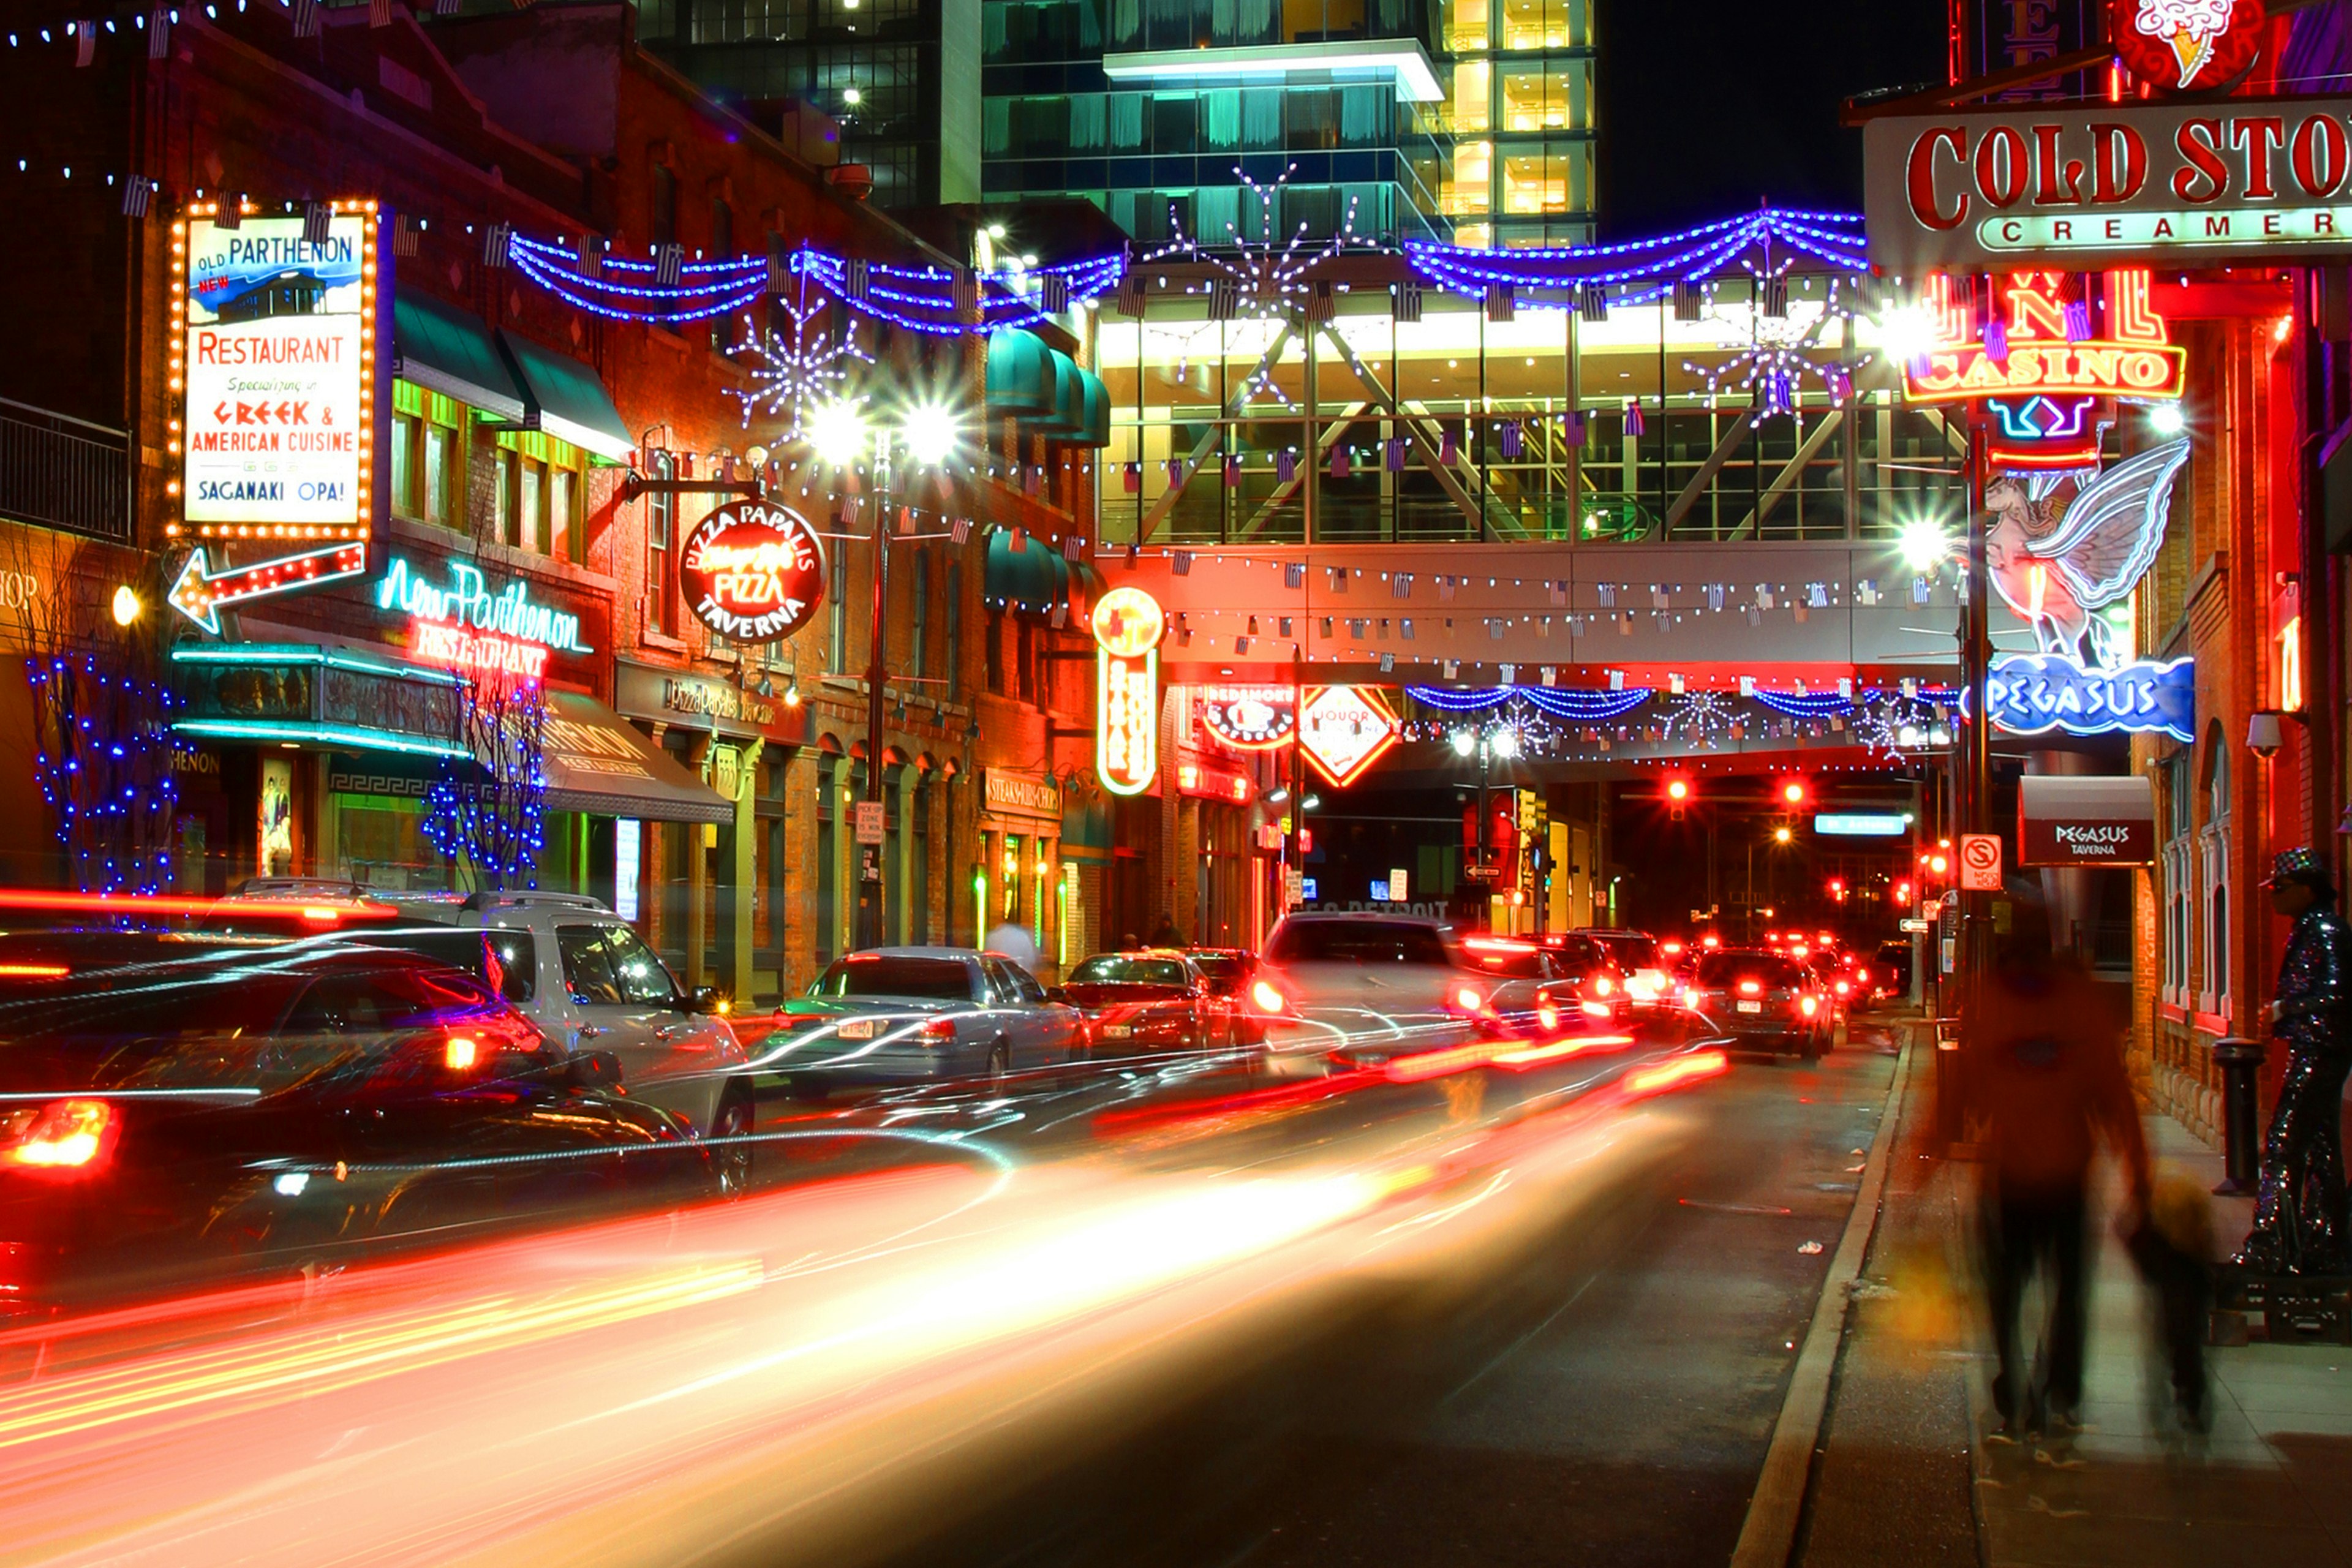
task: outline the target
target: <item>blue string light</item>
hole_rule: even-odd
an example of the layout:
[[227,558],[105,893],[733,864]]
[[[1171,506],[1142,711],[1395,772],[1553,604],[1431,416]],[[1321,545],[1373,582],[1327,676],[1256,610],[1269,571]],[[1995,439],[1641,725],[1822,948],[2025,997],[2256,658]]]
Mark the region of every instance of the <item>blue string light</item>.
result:
[[1810,721],[1815,721],[1853,712],[1856,705],[1853,699],[1838,692],[1806,694],[1771,691],[1758,688],[1751,695],[1761,705],[1786,717]]
[[1859,273],[1869,271],[1861,216],[1855,215],[1768,208],[1748,216],[1718,221],[1675,234],[1613,245],[1494,251],[1407,239],[1404,247],[1412,266],[1428,280],[1455,292],[1476,295],[1497,284],[1535,291],[1570,291],[1569,297],[1549,300],[1537,296],[1523,301],[1534,308],[1573,309],[1572,290],[1596,286],[1646,285],[1646,289],[1620,296],[1618,303],[1645,303],[1659,299],[1677,282],[1702,281],[1748,247],[1777,242],[1840,268]]
[[1423,686],[1407,686],[1406,695],[1418,702],[1443,711],[1459,713],[1484,712],[1514,700],[1522,700],[1549,716],[1584,722],[1597,722],[1615,719],[1643,704],[1654,693],[1654,688],[1629,688],[1618,690],[1509,686],[1478,690],[1460,690]]

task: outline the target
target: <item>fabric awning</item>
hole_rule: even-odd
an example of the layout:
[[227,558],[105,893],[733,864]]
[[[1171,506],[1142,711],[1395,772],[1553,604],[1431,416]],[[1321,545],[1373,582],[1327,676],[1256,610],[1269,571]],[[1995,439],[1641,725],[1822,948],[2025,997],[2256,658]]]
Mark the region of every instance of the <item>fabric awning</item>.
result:
[[548,782],[546,809],[658,821],[727,824],[736,820],[736,806],[697,779],[612,709],[592,698],[575,693],[549,693],[543,758]]
[[985,371],[985,403],[992,416],[1012,415],[1026,418],[1051,414],[1055,389],[1053,353],[1034,332],[1007,328],[990,334]]
[[502,419],[520,422],[527,416],[521,386],[487,327],[469,313],[411,289],[395,289],[394,309],[393,374]]
[[987,600],[1021,614],[1049,615],[1056,602],[1066,602],[1069,580],[1066,563],[1043,539],[1031,536],[1016,550],[1012,531],[999,529],[989,535],[984,570],[984,590]]
[[1085,435],[1087,418],[1081,370],[1071,357],[1058,350],[1051,350],[1054,379],[1052,406],[1037,416],[1036,426],[1049,441],[1065,442],[1076,441]]
[[1098,448],[1108,445],[1110,438],[1110,405],[1107,387],[1098,375],[1082,367],[1079,372],[1085,394],[1085,428],[1080,437],[1081,444]]
[[499,336],[517,370],[530,405],[526,420],[545,433],[616,463],[630,462],[636,446],[596,371],[583,362],[558,353],[501,328]]
[[2028,774],[2020,779],[2019,863],[2023,866],[2131,866],[2153,864],[2157,856],[2153,781],[2144,774],[2120,776]]

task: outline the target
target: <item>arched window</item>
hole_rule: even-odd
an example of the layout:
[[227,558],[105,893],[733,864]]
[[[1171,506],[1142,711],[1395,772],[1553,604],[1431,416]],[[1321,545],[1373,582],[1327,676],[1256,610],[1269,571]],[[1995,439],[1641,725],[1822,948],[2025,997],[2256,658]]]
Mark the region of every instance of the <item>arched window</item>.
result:
[[2193,993],[2189,976],[2193,922],[2191,915],[2194,883],[2192,838],[2193,800],[2189,757],[2185,752],[2162,764],[2165,839],[2161,854],[2159,891],[2164,911],[2163,923],[2161,994],[2164,1004],[2186,1011]]
[[2232,888],[2231,884],[2231,785],[2229,744],[2218,721],[2208,727],[2199,790],[2202,823],[2198,834],[2199,886],[2203,910],[2198,1010],[2215,1016],[2226,1015],[2231,998]]

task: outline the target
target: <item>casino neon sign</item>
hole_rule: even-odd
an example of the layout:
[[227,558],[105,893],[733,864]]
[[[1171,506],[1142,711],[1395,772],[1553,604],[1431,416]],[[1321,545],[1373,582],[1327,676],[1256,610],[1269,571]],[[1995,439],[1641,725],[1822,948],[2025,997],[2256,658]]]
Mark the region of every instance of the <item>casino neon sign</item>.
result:
[[476,674],[509,676],[534,682],[542,678],[551,654],[583,655],[594,651],[581,640],[579,617],[530,599],[528,585],[518,578],[493,591],[481,569],[461,560],[446,563],[446,579],[437,582],[420,574],[404,557],[394,557],[376,587],[378,608],[404,612],[409,616],[410,655],[418,662]]
[[1091,620],[1097,648],[1097,772],[1103,787],[1114,795],[1139,795],[1154,783],[1158,771],[1158,649],[1166,630],[1166,615],[1154,598],[1140,588],[1124,584],[1107,593],[1094,605]]

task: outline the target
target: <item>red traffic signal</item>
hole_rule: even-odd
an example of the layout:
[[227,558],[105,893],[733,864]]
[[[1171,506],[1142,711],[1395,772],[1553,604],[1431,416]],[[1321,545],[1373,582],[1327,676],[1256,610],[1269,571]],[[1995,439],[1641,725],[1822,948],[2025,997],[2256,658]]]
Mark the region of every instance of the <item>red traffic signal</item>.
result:
[[1782,782],[1778,787],[1778,795],[1782,802],[1790,806],[1802,805],[1808,798],[1809,791],[1806,782],[1801,778],[1791,778]]

